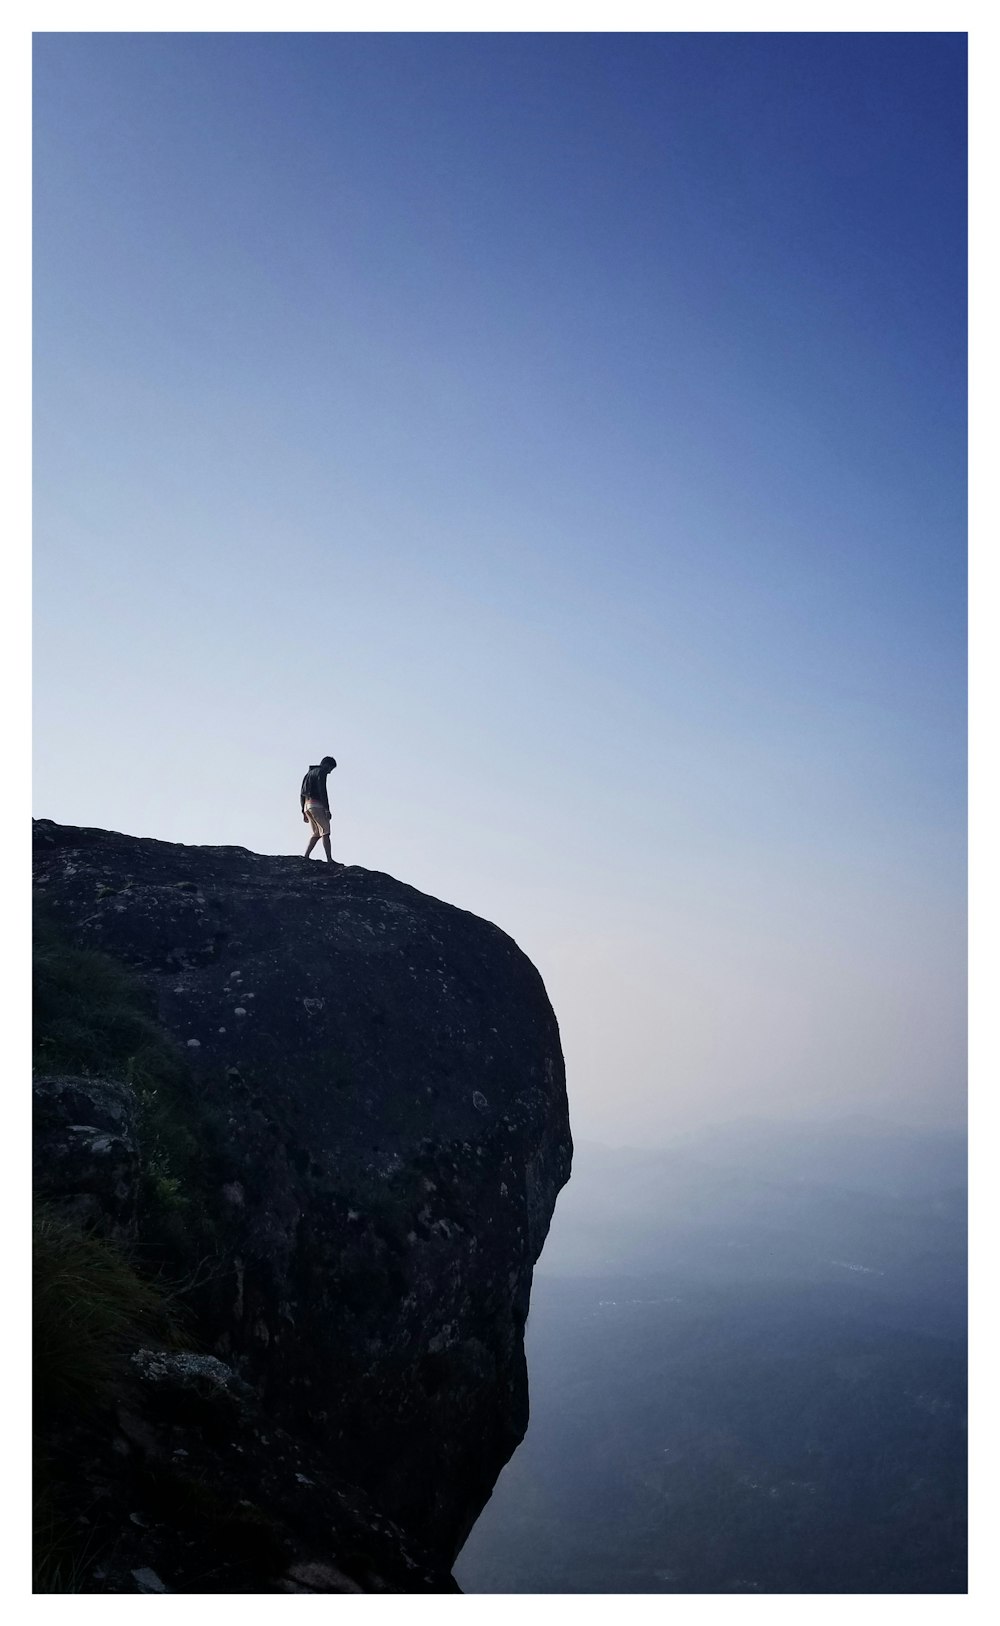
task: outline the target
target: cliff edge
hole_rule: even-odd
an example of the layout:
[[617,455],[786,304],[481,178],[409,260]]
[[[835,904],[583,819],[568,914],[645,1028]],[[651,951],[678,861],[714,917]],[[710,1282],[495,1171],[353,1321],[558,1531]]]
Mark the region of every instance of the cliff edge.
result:
[[[64,1425],[61,1450],[102,1451],[91,1473],[97,1503],[120,1521],[112,1558],[84,1590],[449,1590],[449,1567],[528,1424],[528,1393],[523,1344],[532,1273],[572,1157],[559,1028],[537,970],[497,927],[379,873],[221,847],[192,847],[39,821],[34,824],[34,878],[44,927],[87,964],[117,963],[137,993],[135,1041],[117,1040],[118,1063],[84,1066],[57,1020],[36,1049],[36,1185],[49,1213],[86,1229],[180,1288],[187,1334],[134,1350],[113,1389],[114,1426]],[[145,1059],[154,1028],[162,1037],[159,1072]]]

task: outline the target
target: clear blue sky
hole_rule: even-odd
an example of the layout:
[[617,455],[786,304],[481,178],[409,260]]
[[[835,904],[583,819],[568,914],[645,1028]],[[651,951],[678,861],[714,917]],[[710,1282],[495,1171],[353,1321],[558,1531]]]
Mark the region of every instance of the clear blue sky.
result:
[[389,872],[502,924],[539,964],[561,1020],[576,1133],[606,1140],[652,1139],[743,1112],[859,1112],[952,1122],[964,1112],[965,392],[965,37],[954,35],[41,35],[35,46],[35,814],[167,839],[294,852],[304,845],[297,790],[306,764],[332,752],[335,856]]

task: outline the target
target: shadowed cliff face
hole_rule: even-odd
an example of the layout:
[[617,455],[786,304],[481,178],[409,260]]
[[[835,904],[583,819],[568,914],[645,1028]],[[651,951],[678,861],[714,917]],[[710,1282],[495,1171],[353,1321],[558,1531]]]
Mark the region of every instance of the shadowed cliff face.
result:
[[110,953],[140,975],[186,1064],[187,1112],[200,1144],[189,1171],[164,1170],[171,1190],[179,1178],[177,1234],[184,1232],[184,1180],[191,1179],[209,1263],[198,1306],[202,1348],[235,1369],[267,1419],[299,1440],[446,1566],[458,1551],[528,1422],[528,1397],[522,1338],[533,1269],[572,1156],[558,1027],[538,972],[498,928],[379,873],[227,848],[189,847],[37,821],[35,825],[35,881],[49,914],[76,944]]

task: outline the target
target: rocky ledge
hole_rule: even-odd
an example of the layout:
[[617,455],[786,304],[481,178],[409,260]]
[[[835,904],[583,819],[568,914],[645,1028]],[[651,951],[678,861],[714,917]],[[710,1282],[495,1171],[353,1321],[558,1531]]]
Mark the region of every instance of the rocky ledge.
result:
[[[186,1271],[197,1336],[188,1351],[137,1350],[118,1387],[116,1423],[94,1489],[124,1522],[107,1590],[441,1590],[455,1587],[448,1570],[528,1423],[528,1393],[523,1344],[532,1273],[572,1157],[558,1023],[536,969],[499,928],[380,873],[228,848],[186,846],[39,821],[34,825],[35,883],[45,917],[71,945],[108,954],[137,977],[177,1065],[169,1111],[181,1123],[174,1140],[162,1131],[164,1102],[130,1098],[142,1065],[120,1077],[67,1076],[67,1067],[37,1068],[36,1179],[44,1199],[92,1226],[103,1208],[109,1234],[169,1270]],[[140,1196],[152,1162],[169,1223]],[[177,1524],[186,1484],[200,1513]],[[217,1532],[205,1507],[226,1510]]]

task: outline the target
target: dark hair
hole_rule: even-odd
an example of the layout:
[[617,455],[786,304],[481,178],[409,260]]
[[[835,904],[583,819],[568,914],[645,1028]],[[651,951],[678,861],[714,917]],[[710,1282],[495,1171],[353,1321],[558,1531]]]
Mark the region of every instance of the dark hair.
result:
[[325,767],[336,768],[337,764],[334,758],[330,756],[325,756],[321,761],[320,766]]

